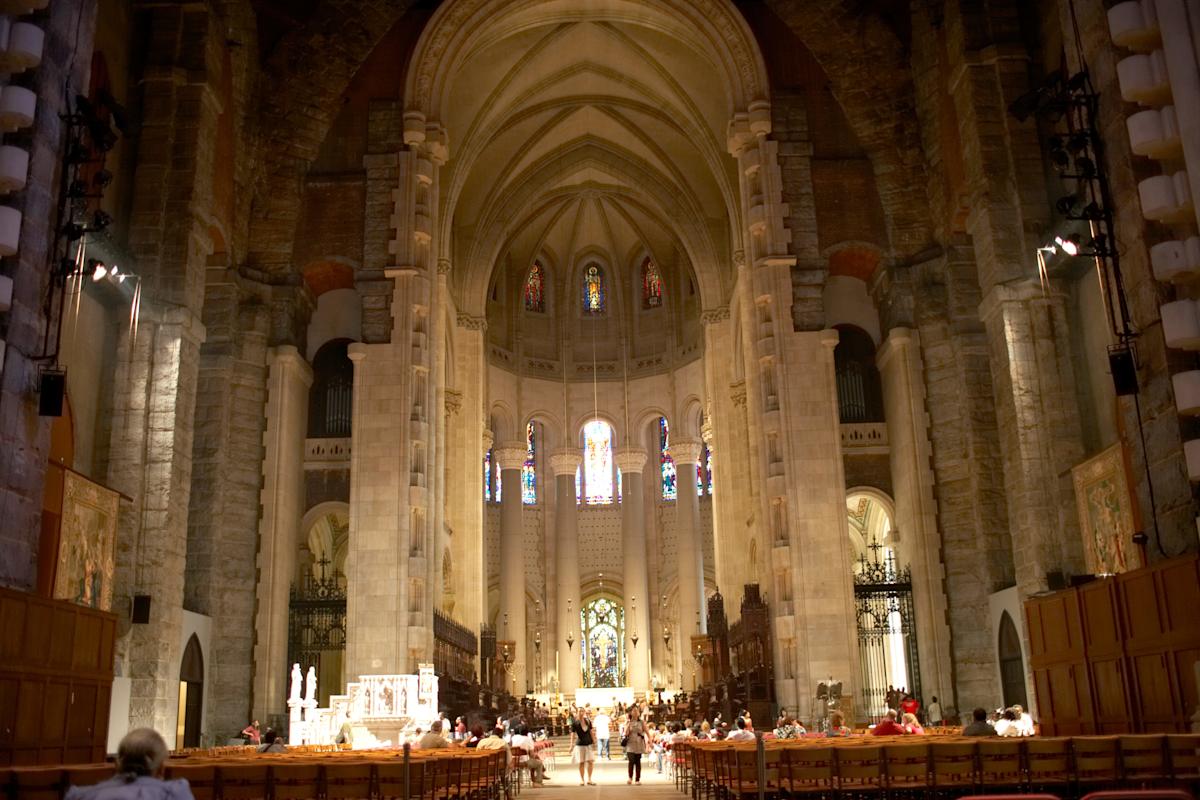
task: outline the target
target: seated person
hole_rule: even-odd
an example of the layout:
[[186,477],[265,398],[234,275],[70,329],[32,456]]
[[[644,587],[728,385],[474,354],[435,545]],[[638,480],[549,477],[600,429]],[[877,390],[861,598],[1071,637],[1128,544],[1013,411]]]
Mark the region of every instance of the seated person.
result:
[[826,737],[848,737],[851,733],[851,729],[844,724],[844,714],[840,711],[835,711],[831,713],[829,721],[829,727],[826,733]]
[[263,734],[262,739],[262,744],[258,747],[257,752],[262,753],[279,753],[286,752],[286,747],[283,741],[279,737],[278,733],[269,727]]
[[729,741],[755,741],[755,734],[748,727],[747,717],[738,716],[735,721],[735,729],[727,734],[725,738]]
[[506,755],[506,768],[511,765],[512,759],[511,749],[504,739],[502,727],[497,726],[493,730],[490,735],[481,739],[475,747],[479,750],[504,750]]
[[784,717],[774,731],[776,738],[781,739],[797,739],[803,737],[807,732],[805,728],[795,719],[790,717]]
[[431,722],[430,731],[421,736],[416,745],[417,749],[435,749],[448,747],[449,743],[442,734],[442,722],[439,718]]
[[898,712],[894,709],[889,709],[881,720],[872,728],[870,734],[877,736],[902,735],[908,734],[902,725],[897,722]]
[[1021,705],[1015,704],[1012,708],[1017,719],[1016,723],[1021,736],[1033,736],[1035,733],[1034,723],[1030,714],[1023,709]]
[[914,713],[906,712],[902,718],[902,726],[908,734],[923,735],[925,732]]
[[192,800],[193,796],[187,781],[182,779],[165,781],[160,778],[168,753],[166,744],[157,732],[149,728],[140,728],[129,732],[119,744],[116,768],[118,772],[113,778],[92,786],[69,788],[66,794],[66,800]]
[[1001,717],[996,723],[994,727],[996,735],[1003,737],[1019,737],[1022,735],[1017,716],[1013,708],[1007,708],[1001,713]]
[[968,736],[997,736],[996,731],[993,727],[987,720],[987,712],[982,708],[977,707],[972,711],[973,721],[964,727],[961,735]]
[[516,733],[511,737],[510,746],[513,754],[517,760],[517,765],[529,768],[531,780],[535,787],[542,785],[545,777],[545,770],[543,762],[536,756],[536,745],[534,740],[529,734],[529,727],[523,724],[517,728]]

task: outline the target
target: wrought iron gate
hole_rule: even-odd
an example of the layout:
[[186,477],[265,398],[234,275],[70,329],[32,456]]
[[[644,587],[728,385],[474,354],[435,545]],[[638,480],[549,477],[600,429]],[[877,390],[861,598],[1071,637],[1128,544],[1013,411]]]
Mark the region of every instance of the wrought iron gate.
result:
[[346,590],[336,576],[327,576],[328,560],[322,559],[318,563],[320,577],[307,570],[299,587],[293,584],[290,595],[289,614],[288,665],[298,663],[304,673],[311,665],[322,675],[321,660],[322,654],[331,651],[344,651],[346,638]]
[[881,558],[882,545],[873,539],[868,546],[872,557],[860,556],[854,578],[858,639],[862,676],[861,699],[863,713],[875,718],[887,711],[888,687],[897,682],[889,666],[889,647],[898,645],[902,650],[907,674],[905,690],[917,698],[922,697],[917,645],[917,634],[912,592],[911,572],[908,566],[898,570],[893,553],[889,552]]

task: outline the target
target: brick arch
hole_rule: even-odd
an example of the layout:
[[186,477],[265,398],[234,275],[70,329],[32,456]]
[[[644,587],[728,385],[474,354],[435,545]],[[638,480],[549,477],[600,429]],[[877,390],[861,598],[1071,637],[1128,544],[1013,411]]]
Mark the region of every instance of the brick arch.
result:
[[[380,4],[375,0],[324,0],[301,27],[286,35],[272,51],[258,97],[258,133],[263,160],[257,177],[251,214],[247,263],[268,272],[293,271],[292,250],[301,207],[304,175],[318,153],[340,107],[340,101],[360,67],[413,6],[408,0]],[[915,95],[904,45],[880,17],[853,9],[849,0],[766,0],[767,4],[810,50],[821,66],[858,139],[872,162],[894,252],[901,259],[923,251],[933,239],[927,208],[925,165],[916,119]],[[413,24],[423,26],[426,12],[414,12]],[[397,69],[404,69],[404,57],[397,54]]]

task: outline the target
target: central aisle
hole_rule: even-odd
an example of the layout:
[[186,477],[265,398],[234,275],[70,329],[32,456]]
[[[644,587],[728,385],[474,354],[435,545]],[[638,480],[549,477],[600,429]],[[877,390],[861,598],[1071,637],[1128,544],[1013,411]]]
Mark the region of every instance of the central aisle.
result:
[[613,760],[597,759],[592,778],[597,786],[579,786],[578,767],[571,763],[565,740],[556,740],[557,763],[555,768],[547,773],[548,781],[542,789],[536,789],[524,786],[521,797],[526,800],[614,800],[618,797],[627,800],[685,800],[686,796],[677,791],[664,766],[664,772],[660,774],[655,771],[654,763],[643,758],[642,782],[640,786],[626,786],[627,772],[627,761],[617,755],[617,741],[613,742]]

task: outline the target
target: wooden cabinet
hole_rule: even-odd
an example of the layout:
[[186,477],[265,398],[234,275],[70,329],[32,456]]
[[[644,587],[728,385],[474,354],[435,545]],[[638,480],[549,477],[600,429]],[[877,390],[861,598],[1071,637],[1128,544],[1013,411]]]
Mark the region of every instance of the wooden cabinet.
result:
[[105,755],[116,627],[116,615],[81,606],[0,588],[0,765],[27,765],[51,763],[88,763],[103,760]]
[[1050,735],[1186,731],[1198,698],[1192,670],[1200,654],[1200,558],[1192,554],[1071,589],[1032,598],[1024,604],[1030,639],[1030,658],[1043,732]]

